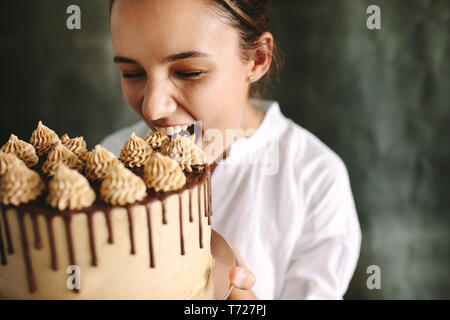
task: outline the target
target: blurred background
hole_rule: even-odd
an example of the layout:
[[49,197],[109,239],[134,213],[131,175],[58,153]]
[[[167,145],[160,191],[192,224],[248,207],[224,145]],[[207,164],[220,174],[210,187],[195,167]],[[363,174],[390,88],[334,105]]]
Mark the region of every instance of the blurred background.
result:
[[[285,55],[285,65],[279,84],[270,96],[279,101],[283,113],[316,135],[342,157],[348,168],[363,235],[360,259],[345,299],[450,299],[450,1],[446,0],[275,0],[273,14],[274,32]],[[113,53],[109,35],[108,0],[14,0],[1,3],[0,48],[4,72],[1,78],[0,145],[4,144],[12,132],[27,141],[40,119],[60,135],[66,132],[71,136],[84,136],[90,148],[111,132],[139,120],[125,102],[121,92],[119,73],[112,61]],[[81,30],[69,31],[66,27],[66,9],[71,3],[81,7]],[[374,3],[381,8],[381,30],[368,30],[366,8]],[[367,289],[367,269],[371,264],[381,267],[381,290]]]

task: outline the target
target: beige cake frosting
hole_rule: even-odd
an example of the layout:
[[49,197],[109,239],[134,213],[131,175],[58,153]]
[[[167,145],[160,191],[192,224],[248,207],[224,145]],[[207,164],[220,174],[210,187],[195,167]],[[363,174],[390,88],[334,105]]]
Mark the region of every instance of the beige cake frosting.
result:
[[89,180],[96,181],[100,181],[104,179],[111,169],[118,161],[118,159],[112,153],[108,151],[100,145],[96,145],[96,147],[92,151],[88,153],[86,164],[85,172],[86,176]]
[[141,138],[136,136],[134,132],[133,132],[130,139],[126,142],[121,152],[120,156],[120,160],[127,166],[132,168],[137,167],[142,167],[146,162],[149,158],[152,151],[151,147],[147,143],[146,141]]
[[5,152],[0,151],[0,177],[6,174],[12,167],[16,162],[19,162],[19,159],[13,154],[3,153]]
[[[66,134],[59,139],[55,132],[40,123],[32,136],[31,143],[39,151],[39,164],[29,168],[13,154],[0,152],[0,288],[0,299],[214,299],[214,285],[212,269],[214,262],[211,252],[211,187],[209,166],[204,163],[191,171],[182,171],[182,165],[155,150],[148,144],[151,151],[146,160],[139,151],[135,159],[142,159],[141,167],[128,168],[110,152],[98,145],[87,155],[85,169],[80,172],[81,159],[64,145],[73,140]],[[127,150],[146,150],[141,144],[144,140],[133,135],[130,139],[137,147],[123,146]],[[73,144],[84,149],[83,141],[78,139]]]
[[26,142],[21,140],[15,135],[11,134],[10,138],[6,144],[1,147],[0,151],[16,155],[19,159],[23,160],[25,164],[29,167],[33,167],[38,163],[39,159],[32,145]]
[[53,147],[59,140],[60,142],[58,135],[52,130],[46,126],[40,121],[39,122],[37,128],[33,132],[30,139],[30,142],[34,147],[38,155],[41,156],[47,154]]
[[59,141],[58,141],[48,155],[46,160],[42,167],[42,172],[48,176],[53,176],[56,172],[58,165],[62,163],[68,166],[69,168],[74,169],[81,171],[83,167],[83,164],[79,158]]
[[46,200],[49,205],[62,211],[67,209],[74,210],[80,210],[92,205],[96,198],[95,192],[90,186],[86,178],[77,171],[69,168],[64,164],[60,164],[58,167],[54,176],[49,183],[49,191]]
[[156,131],[151,133],[150,133],[145,140],[150,146],[153,150],[161,151],[165,146],[169,144],[171,140],[168,136],[160,132]]
[[163,153],[175,160],[180,164],[183,170],[187,170],[188,172],[192,172],[194,167],[202,168],[206,161],[206,156],[204,152],[198,148],[198,146],[194,144],[195,138],[195,133],[190,137],[181,136],[171,142],[163,148]]
[[170,158],[159,153],[154,153],[150,158],[146,164],[144,171],[144,178],[145,182],[149,188],[153,188],[157,191],[173,191],[181,189],[186,183],[186,178],[181,169],[178,163]]
[[61,138],[61,141],[65,147],[66,147],[72,152],[84,163],[87,161],[88,154],[87,145],[83,137],[78,137],[70,139],[70,137],[67,141],[68,135],[63,141]]
[[14,163],[5,175],[1,178],[0,185],[0,202],[6,205],[15,205],[15,206],[35,200],[41,195],[45,188],[44,184],[38,174],[26,167],[22,160]]
[[146,186],[143,180],[121,164],[116,164],[100,185],[100,196],[102,200],[109,204],[122,206],[134,203],[143,199],[146,195]]

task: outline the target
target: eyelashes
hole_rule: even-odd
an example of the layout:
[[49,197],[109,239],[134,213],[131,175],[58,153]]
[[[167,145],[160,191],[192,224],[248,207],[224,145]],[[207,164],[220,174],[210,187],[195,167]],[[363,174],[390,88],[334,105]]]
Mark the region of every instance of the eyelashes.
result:
[[[199,71],[195,71],[197,72],[175,72],[176,76],[182,79],[189,80],[194,80],[199,78],[204,74],[207,72]],[[125,72],[121,74],[123,78],[132,80],[133,79],[137,79],[145,76],[145,73],[133,73]]]

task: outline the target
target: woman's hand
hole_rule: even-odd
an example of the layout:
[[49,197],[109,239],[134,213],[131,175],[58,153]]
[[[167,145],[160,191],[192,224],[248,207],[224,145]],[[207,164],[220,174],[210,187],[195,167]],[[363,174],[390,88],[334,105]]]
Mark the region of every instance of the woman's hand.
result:
[[230,300],[256,300],[257,298],[251,289],[252,289],[256,281],[255,275],[247,268],[243,260],[241,253],[239,249],[235,243],[231,243],[236,258],[236,262],[237,266],[231,269],[229,275],[230,281],[233,286],[233,288],[228,298]]

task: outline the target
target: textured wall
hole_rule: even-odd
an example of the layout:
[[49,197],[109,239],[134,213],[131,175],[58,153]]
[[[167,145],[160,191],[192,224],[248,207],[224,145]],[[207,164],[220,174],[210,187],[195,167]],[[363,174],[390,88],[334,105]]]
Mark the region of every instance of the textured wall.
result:
[[[286,66],[274,95],[280,102],[284,113],[318,136],[341,156],[348,167],[363,234],[361,258],[346,298],[382,299],[427,298],[450,298],[450,196],[450,78],[450,0],[391,0],[387,1],[343,0],[312,0],[304,1],[276,0],[274,16],[282,49],[285,53]],[[68,131],[71,136],[84,135],[91,147],[112,131],[138,120],[127,106],[121,94],[118,72],[112,62],[112,47],[110,43],[106,0],[43,0],[35,1],[18,0],[3,4],[0,29],[3,66],[0,120],[0,141],[5,141],[11,131],[27,140],[39,119],[61,134]],[[82,10],[82,31],[70,32],[65,27],[66,9],[69,4],[78,4]],[[377,3],[382,9],[382,30],[370,31],[365,26],[367,7]],[[382,289],[371,291],[366,288],[366,268],[370,265],[379,265],[382,273]]]

